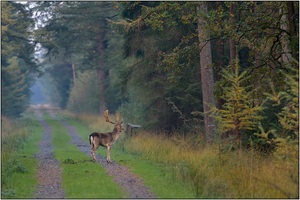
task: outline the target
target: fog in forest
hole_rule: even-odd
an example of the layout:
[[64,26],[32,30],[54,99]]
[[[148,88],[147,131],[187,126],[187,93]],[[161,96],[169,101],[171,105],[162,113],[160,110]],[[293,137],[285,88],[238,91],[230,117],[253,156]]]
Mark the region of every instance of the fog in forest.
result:
[[46,89],[42,86],[42,85],[39,79],[36,79],[34,84],[33,85],[30,89],[30,90],[32,93],[32,95],[30,99],[30,104],[35,105],[41,104],[45,104],[49,103],[46,99],[44,90]]

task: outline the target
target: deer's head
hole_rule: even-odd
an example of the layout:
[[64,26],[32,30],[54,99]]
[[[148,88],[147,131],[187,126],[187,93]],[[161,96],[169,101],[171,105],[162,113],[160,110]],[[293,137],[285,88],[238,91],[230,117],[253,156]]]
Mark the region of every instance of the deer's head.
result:
[[108,111],[107,109],[104,113],[104,118],[105,116],[106,122],[107,122],[111,123],[115,125],[114,130],[114,131],[121,132],[123,129],[124,131],[123,121],[124,120],[120,121],[120,113],[118,112],[116,112],[116,121],[114,122],[110,121],[108,115]]

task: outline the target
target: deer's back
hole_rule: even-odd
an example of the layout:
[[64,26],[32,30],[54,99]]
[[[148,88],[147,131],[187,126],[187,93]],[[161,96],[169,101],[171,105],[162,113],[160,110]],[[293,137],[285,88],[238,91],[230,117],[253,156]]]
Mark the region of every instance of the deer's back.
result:
[[113,138],[111,134],[112,133],[99,133],[95,132],[91,134],[90,133],[90,137],[93,137],[95,141],[96,140],[98,143],[98,144],[104,147],[107,147],[108,144],[112,142]]

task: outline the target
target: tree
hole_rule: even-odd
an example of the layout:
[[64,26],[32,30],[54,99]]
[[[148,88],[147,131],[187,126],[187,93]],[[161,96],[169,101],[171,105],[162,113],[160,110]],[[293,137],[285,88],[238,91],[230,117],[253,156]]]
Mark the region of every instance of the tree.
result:
[[[184,130],[188,127],[195,132],[195,119],[193,124],[195,110],[205,114],[198,116],[197,121],[205,121],[208,142],[213,140],[212,128],[213,118],[207,115],[216,100],[220,109],[226,103],[226,99],[220,98],[226,94],[221,83],[213,93],[214,82],[221,79],[220,71],[230,65],[234,66],[235,59],[239,58],[239,67],[241,71],[247,71],[247,84],[255,86],[255,91],[250,93],[248,97],[255,100],[253,103],[254,107],[260,105],[266,97],[265,93],[271,90],[268,83],[270,78],[277,89],[285,89],[285,77],[279,73],[279,69],[289,70],[283,55],[288,55],[297,60],[298,56],[298,31],[297,20],[299,3],[264,2],[112,2],[44,2],[39,4],[44,5],[44,16],[50,16],[36,33],[37,39],[46,48],[50,49],[52,62],[56,52],[55,60],[59,60],[64,64],[76,66],[76,72],[83,78],[94,77],[82,75],[88,70],[93,70],[98,79],[96,88],[100,90],[92,98],[89,93],[91,105],[99,101],[100,109],[106,107],[115,109],[122,108],[125,117],[128,116],[128,120],[138,120],[145,127],[152,129],[162,129],[170,132],[176,129]],[[71,95],[79,95],[84,92],[78,88],[78,94],[73,87]],[[82,87],[89,91],[95,89]],[[235,132],[243,134],[244,130]],[[70,89],[65,89],[66,94]]]
[[290,72],[281,71],[282,75],[286,78],[286,87],[285,91],[276,92],[273,86],[273,93],[268,95],[269,99],[276,103],[278,105],[283,105],[281,112],[277,116],[279,121],[283,128],[283,133],[281,133],[281,136],[284,137],[288,136],[292,138],[299,138],[299,76],[298,61],[292,62],[293,66],[288,68]]
[[[236,44],[235,39],[232,37],[229,38],[230,55],[230,63],[233,64],[233,63],[236,59],[237,54],[236,51],[236,46],[235,46]],[[230,2],[229,15],[230,15],[229,19],[230,17],[230,23],[232,27],[232,30],[236,30],[235,25],[235,2]]]
[[[122,82],[127,84],[128,98],[128,107],[143,105],[145,109],[137,114],[144,113],[143,117],[144,121],[143,126],[153,129],[162,129],[167,131],[171,131],[175,129],[185,128],[189,126],[183,118],[188,119],[192,118],[191,112],[196,108],[202,110],[202,101],[199,72],[199,49],[198,45],[199,41],[195,31],[197,26],[197,23],[189,23],[190,18],[194,18],[193,14],[190,14],[191,8],[195,11],[196,9],[195,5],[184,2],[129,2],[120,5],[121,12],[126,20],[122,20],[112,23],[120,33],[124,35],[124,53],[128,60],[127,66],[123,66],[121,70],[123,74],[119,77]],[[175,112],[174,105],[183,112]],[[137,62],[132,63],[133,59]]]
[[293,35],[294,37],[294,24],[292,19],[291,18],[292,10],[291,6],[292,7],[291,3],[285,2],[281,4],[281,6],[279,11],[281,15],[280,23],[280,27],[282,30],[281,36],[282,56],[282,62],[284,66],[291,66],[292,64],[293,55],[293,51],[291,47],[291,39]]
[[286,91],[278,91],[272,86],[273,93],[268,93],[268,102],[269,100],[273,103],[271,107],[279,107],[280,111],[276,115],[277,119],[283,128],[270,127],[270,123],[265,126],[261,125],[259,128],[259,133],[255,135],[258,136],[261,142],[267,144],[275,149],[274,155],[278,158],[285,161],[287,167],[294,166],[294,163],[299,161],[299,76],[298,61],[292,60],[292,66],[288,67],[289,71],[281,71],[282,75],[286,78]]
[[[72,68],[71,64],[67,63],[59,63],[55,64],[52,64],[51,67],[45,69],[45,73],[49,75],[49,81],[52,87],[55,87],[58,95],[61,98],[57,99],[52,99],[51,103],[52,102],[62,108],[66,108],[69,97],[69,91],[71,87],[72,83]],[[56,95],[52,94],[53,97]]]
[[[96,70],[97,76],[99,80],[97,83],[99,84],[99,96],[95,97],[100,99],[98,110],[101,114],[105,110],[107,101],[105,93],[107,85],[106,81],[107,72],[105,66],[105,50],[107,47],[106,34],[109,28],[107,25],[106,18],[110,18],[114,15],[112,3],[110,2],[66,2],[52,3],[45,2],[38,4],[34,9],[46,14],[40,15],[42,20],[45,15],[50,15],[43,26],[40,27],[36,32],[36,40],[41,43],[43,47],[48,49],[48,55],[53,57],[58,56],[66,64],[70,65],[75,64],[77,71],[82,71],[92,69]],[[68,90],[65,90],[65,96],[68,96]],[[47,43],[44,38],[49,38]],[[87,9],[90,12],[86,12]]]
[[255,99],[252,98],[252,93],[256,90],[252,90],[251,85],[246,85],[249,78],[249,74],[247,77],[247,71],[240,72],[239,67],[238,61],[236,61],[234,66],[227,69],[222,69],[222,80],[217,84],[221,84],[224,91],[223,95],[221,97],[225,102],[221,108],[213,107],[213,111],[212,114],[215,118],[218,123],[218,130],[221,135],[229,134],[233,135],[237,139],[237,143],[241,145],[241,141],[243,132],[247,131],[253,131],[257,129],[260,121],[262,117],[260,113],[263,109],[262,105],[255,105],[254,103]]
[[20,59],[13,57],[6,62],[10,63],[2,69],[1,89],[2,95],[2,114],[6,116],[13,117],[19,117],[22,112],[25,111],[29,104],[30,92],[29,90],[28,69],[20,64]]
[[99,93],[99,89],[95,86],[100,85],[96,82],[98,82],[97,74],[94,71],[90,70],[78,74],[76,87],[72,87],[69,97],[67,105],[67,109],[75,113],[87,113],[98,114],[98,110],[94,109],[99,106],[99,99],[95,98],[95,96],[100,96]]
[[1,18],[2,22],[1,27],[2,38],[1,51],[1,84],[2,102],[1,100],[2,108],[2,114],[11,117],[18,117],[25,111],[29,104],[30,94],[29,87],[30,89],[33,74],[37,72],[37,65],[34,58],[34,46],[31,42],[31,31],[33,26],[33,22],[29,16],[30,16],[26,6],[13,2],[1,2]]
[[209,114],[211,106],[215,106],[214,96],[213,92],[214,88],[213,69],[212,64],[212,57],[210,37],[208,31],[206,27],[205,20],[203,15],[207,14],[207,6],[205,2],[202,2],[197,8],[199,14],[198,19],[198,32],[199,42],[200,58],[201,78],[201,82],[203,98],[204,125],[205,127],[206,140],[209,142],[213,142],[213,136],[215,125],[214,118]]

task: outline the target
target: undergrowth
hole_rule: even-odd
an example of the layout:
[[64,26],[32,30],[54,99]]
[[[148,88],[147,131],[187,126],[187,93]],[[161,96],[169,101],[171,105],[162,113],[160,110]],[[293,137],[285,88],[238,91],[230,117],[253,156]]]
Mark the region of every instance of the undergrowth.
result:
[[[219,145],[204,146],[203,138],[193,135],[187,136],[183,136],[176,134],[170,137],[163,133],[152,133],[144,131],[138,131],[138,133],[129,139],[124,136],[115,146],[132,155],[139,155],[141,159],[156,163],[165,168],[168,173],[174,182],[179,182],[192,189],[195,197],[200,198],[295,198],[299,197],[299,193],[298,188],[299,184],[298,165],[298,157],[288,152],[284,152],[285,157],[294,157],[290,159],[281,159],[277,155],[280,149],[273,155],[262,155],[251,148],[247,150],[242,149],[234,151],[220,151]],[[105,126],[105,120],[98,117],[77,115],[76,117],[91,127],[98,130]]]
[[203,198],[295,198],[299,196],[298,189],[298,162],[287,163],[287,160],[281,160],[273,156],[266,157],[261,155],[253,150],[239,150],[220,153],[218,146],[211,146],[194,148],[190,146],[190,141],[177,136],[169,137],[162,135],[157,136],[147,132],[141,132],[129,140],[127,140],[126,147],[130,152],[139,152],[145,158],[149,160],[167,165],[172,172],[174,180],[187,183],[193,187],[196,197]]
[[28,116],[14,121],[3,116],[2,115],[1,123],[2,127],[1,134],[1,146],[2,144],[1,151],[1,182],[2,186],[1,197],[4,198],[32,198],[37,184],[36,175],[35,177],[36,171],[37,160],[32,155],[38,151],[37,143],[40,139],[41,128],[38,123]]

